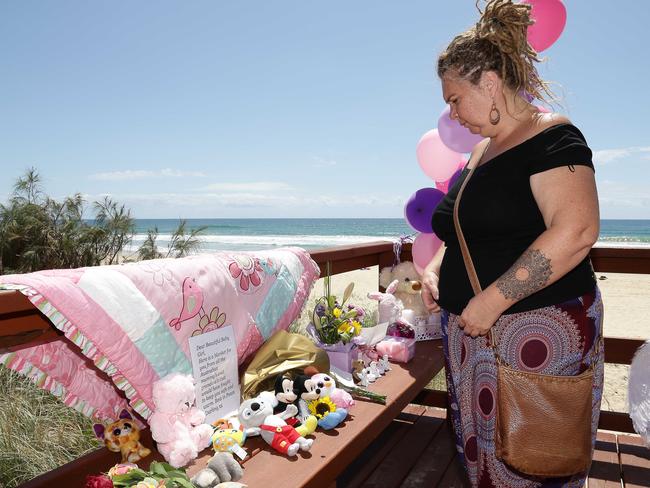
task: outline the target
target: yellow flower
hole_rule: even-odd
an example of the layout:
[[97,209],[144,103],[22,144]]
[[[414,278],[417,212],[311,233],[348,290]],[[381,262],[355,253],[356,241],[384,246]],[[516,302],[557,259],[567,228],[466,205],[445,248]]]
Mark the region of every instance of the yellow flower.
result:
[[360,322],[356,321],[352,321],[352,326],[354,330],[354,335],[359,335],[361,331],[362,326]]
[[327,396],[322,398],[311,401],[308,406],[310,413],[320,419],[332,412],[335,412],[337,409],[335,404]]
[[342,312],[343,311],[339,308],[337,307],[333,309],[332,314],[337,318],[341,316]]
[[337,329],[340,334],[348,334],[351,336],[355,336],[360,334],[361,328],[361,324],[357,321],[345,321],[339,325]]

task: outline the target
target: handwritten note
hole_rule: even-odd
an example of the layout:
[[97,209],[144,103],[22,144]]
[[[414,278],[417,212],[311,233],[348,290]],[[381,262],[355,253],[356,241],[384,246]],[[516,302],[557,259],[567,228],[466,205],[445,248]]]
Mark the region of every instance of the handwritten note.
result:
[[206,423],[210,423],[237,409],[239,405],[240,390],[238,380],[237,357],[237,349],[232,327],[228,326],[190,338],[189,342],[193,371],[193,375],[197,389],[196,404],[206,415]]

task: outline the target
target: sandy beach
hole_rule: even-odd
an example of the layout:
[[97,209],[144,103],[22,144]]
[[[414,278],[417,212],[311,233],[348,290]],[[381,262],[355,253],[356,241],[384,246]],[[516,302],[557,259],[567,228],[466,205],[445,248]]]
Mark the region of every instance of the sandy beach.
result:
[[[605,309],[604,330],[605,337],[618,337],[644,339],[650,339],[650,275],[644,275],[609,273],[597,273],[598,283],[602,294]],[[333,294],[341,296],[346,286],[351,282],[356,283],[351,300],[367,309],[376,310],[376,302],[370,300],[366,297],[367,291],[376,290],[378,286],[378,266],[332,276],[331,285]],[[629,367],[624,365],[606,365],[605,374],[605,393],[603,399],[602,410],[627,411],[627,384]],[[302,325],[306,324],[316,298],[323,295],[323,278],[314,286],[308,303],[299,322]]]

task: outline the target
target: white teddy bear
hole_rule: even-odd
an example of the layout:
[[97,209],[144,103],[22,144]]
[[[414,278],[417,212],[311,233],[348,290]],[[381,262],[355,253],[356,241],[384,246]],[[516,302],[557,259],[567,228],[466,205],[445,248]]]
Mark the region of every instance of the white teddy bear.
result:
[[238,418],[247,436],[260,435],[264,441],[277,451],[291,457],[296,456],[298,450],[309,451],[314,439],[307,439],[301,436],[292,426],[288,425],[285,420],[298,414],[298,408],[292,404],[287,405],[286,410],[278,415],[273,414],[274,393],[262,392],[259,396],[242,402],[238,410]]
[[402,302],[404,310],[412,310],[414,317],[430,316],[422,300],[420,292],[422,288],[421,277],[412,262],[408,261],[404,261],[395,266],[394,268],[388,267],[383,268],[380,273],[379,282],[382,287],[387,288],[392,281],[399,280],[396,289],[391,293]]

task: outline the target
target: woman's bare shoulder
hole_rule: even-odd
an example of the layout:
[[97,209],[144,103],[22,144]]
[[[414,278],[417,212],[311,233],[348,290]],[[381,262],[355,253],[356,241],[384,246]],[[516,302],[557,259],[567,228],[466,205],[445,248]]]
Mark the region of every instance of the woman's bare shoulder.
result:
[[570,124],[572,123],[570,119],[563,114],[555,113],[540,113],[537,120],[536,127],[539,131],[544,130],[555,125]]

